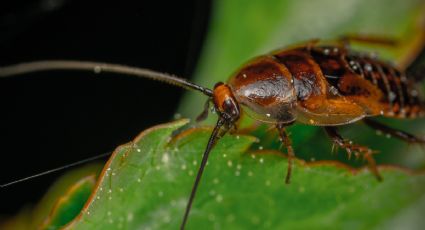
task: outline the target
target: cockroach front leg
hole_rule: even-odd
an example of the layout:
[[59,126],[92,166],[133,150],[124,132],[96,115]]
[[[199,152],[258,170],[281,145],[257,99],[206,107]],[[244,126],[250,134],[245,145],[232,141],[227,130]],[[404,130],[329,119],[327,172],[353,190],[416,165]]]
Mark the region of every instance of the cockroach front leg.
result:
[[210,105],[210,99],[208,98],[204,105],[203,111],[198,116],[196,119],[196,122],[200,122],[205,120],[209,117],[208,116]]
[[278,131],[280,139],[285,146],[287,150],[288,162],[287,175],[286,173],[285,183],[289,185],[290,181],[292,171],[293,159],[295,158],[295,154],[292,146],[292,142],[285,129],[285,125],[283,124],[277,124],[276,127]]
[[371,171],[379,181],[382,181],[382,177],[379,172],[377,168],[376,163],[372,155],[375,152],[373,151],[367,147],[359,145],[354,144],[350,141],[343,138],[338,132],[336,127],[332,127],[328,126],[329,127],[324,127],[327,134],[330,137],[334,143],[340,147],[345,149],[350,159],[352,153],[357,157],[361,155],[364,159],[368,161],[368,164]]
[[383,124],[373,120],[369,119],[363,119],[364,123],[368,126],[376,130],[378,130],[387,135],[390,135],[397,138],[412,144],[425,144],[425,138],[420,138],[406,132],[396,129],[387,126]]

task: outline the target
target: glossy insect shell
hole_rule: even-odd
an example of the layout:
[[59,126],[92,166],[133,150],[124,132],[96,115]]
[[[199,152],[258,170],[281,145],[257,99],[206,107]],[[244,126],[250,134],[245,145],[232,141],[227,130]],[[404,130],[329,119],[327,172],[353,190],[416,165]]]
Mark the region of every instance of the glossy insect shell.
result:
[[331,126],[342,125],[355,122],[365,117],[383,115],[389,117],[414,117],[423,115],[423,104],[418,95],[414,82],[388,63],[383,62],[363,54],[352,52],[342,45],[328,46],[311,46],[305,45],[288,49],[279,50],[271,54],[259,57],[247,63],[229,79],[228,84],[237,102],[250,117],[263,122],[272,123],[291,123],[296,120],[302,123],[321,126]]
[[228,84],[240,105],[246,113],[254,119],[269,123],[277,123],[275,122],[290,123],[296,120],[295,110],[296,100],[297,100],[291,74],[287,68],[279,63],[271,56],[262,56],[253,60],[245,65],[229,80]]

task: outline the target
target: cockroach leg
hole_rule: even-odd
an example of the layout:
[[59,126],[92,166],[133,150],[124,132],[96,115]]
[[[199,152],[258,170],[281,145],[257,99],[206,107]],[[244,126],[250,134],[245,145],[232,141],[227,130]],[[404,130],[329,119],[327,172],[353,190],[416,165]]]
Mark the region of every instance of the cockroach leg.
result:
[[295,158],[295,154],[292,146],[292,142],[285,129],[285,125],[281,124],[277,124],[276,127],[278,131],[280,138],[282,142],[285,146],[287,150],[288,161],[288,165],[287,172],[285,179],[285,183],[288,184],[290,183],[291,173],[292,173],[293,159]]
[[320,42],[320,39],[319,39],[315,38],[317,39],[312,39],[307,42],[306,47],[307,50],[311,50],[314,46]]
[[331,153],[336,155],[338,152],[338,145],[335,143],[332,144]]
[[196,119],[196,122],[200,122],[206,120],[208,116],[210,104],[210,99],[208,98],[204,105],[204,108],[202,112],[198,116]]
[[373,153],[373,152],[369,150],[368,152],[363,155],[364,159],[366,159],[368,162],[369,168],[375,176],[376,177],[378,181],[382,181],[383,179],[379,172],[377,168],[376,162],[372,155]]
[[367,147],[359,145],[354,144],[350,141],[343,138],[338,132],[336,127],[325,126],[324,128],[327,134],[332,140],[334,143],[341,147],[345,149],[347,153],[349,158],[351,157],[351,154],[355,154],[356,158],[360,156],[361,155],[364,159],[368,161],[368,165],[370,170],[374,174],[378,181],[382,181],[382,177],[379,172],[377,168],[376,163],[372,155],[373,154],[377,152],[373,151]]
[[339,37],[338,41],[342,43],[345,47],[349,47],[350,43],[353,42],[369,44],[381,45],[382,46],[395,47],[399,45],[399,41],[396,39],[382,36],[370,35],[352,34],[349,34]]
[[416,144],[425,144],[425,138],[421,138],[400,130],[392,128],[376,121],[368,118],[364,119],[364,123],[368,126],[376,130],[378,130],[387,135],[398,138],[409,143]]

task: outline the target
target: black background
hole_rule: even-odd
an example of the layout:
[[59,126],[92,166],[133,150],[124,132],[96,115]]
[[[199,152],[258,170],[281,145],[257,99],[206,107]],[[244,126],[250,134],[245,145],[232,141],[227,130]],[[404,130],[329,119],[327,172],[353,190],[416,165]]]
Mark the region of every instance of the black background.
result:
[[[116,146],[128,142],[142,130],[153,125],[169,121],[176,109],[183,90],[159,83],[120,75],[107,74],[97,77],[92,73],[82,72],[57,71],[32,74],[0,80],[0,129],[1,133],[0,160],[0,184],[113,150]],[[211,2],[198,0],[174,1],[111,1],[93,0],[89,1],[45,0],[19,1],[15,0],[0,4],[0,66],[25,61],[48,59],[73,59],[110,62],[145,67],[175,74],[189,78],[196,63],[207,28]],[[59,172],[4,188],[0,188],[0,216],[16,213],[23,205],[37,202],[54,180],[64,172]]]

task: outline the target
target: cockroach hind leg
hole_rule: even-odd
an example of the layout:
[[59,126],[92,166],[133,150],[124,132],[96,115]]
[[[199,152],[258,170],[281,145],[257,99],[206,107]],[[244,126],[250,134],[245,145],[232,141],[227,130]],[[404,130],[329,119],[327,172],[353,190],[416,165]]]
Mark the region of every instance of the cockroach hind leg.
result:
[[338,38],[338,41],[346,47],[350,47],[350,43],[355,42],[359,43],[377,45],[391,47],[396,47],[401,43],[398,39],[390,37],[376,35],[366,34],[345,34],[347,35],[343,35]]
[[377,152],[372,150],[365,146],[353,144],[353,142],[345,139],[340,135],[339,134],[336,127],[332,127],[328,126],[324,127],[326,132],[333,142],[346,150],[349,159],[350,158],[352,153],[353,154],[358,158],[361,156],[366,160],[367,160],[370,171],[374,174],[378,181],[382,181],[382,177],[378,171],[375,159],[373,158],[373,154],[376,154]]
[[369,148],[365,146],[353,144],[352,143],[351,141],[345,141],[347,144],[345,148],[347,152],[349,160],[351,156],[353,153],[357,161],[360,157],[363,157],[363,160],[366,160],[368,165],[369,169],[374,175],[378,181],[382,181],[383,179],[378,170],[375,159],[373,158],[373,154],[379,153],[376,151],[372,150]]
[[368,165],[370,170],[374,175],[378,181],[383,181],[383,178],[379,172],[379,171],[377,167],[376,162],[372,155],[373,153],[374,152],[370,152],[363,155],[364,158],[368,161]]
[[419,137],[403,131],[396,129],[390,127],[386,125],[371,119],[364,119],[364,123],[368,126],[386,135],[390,135],[391,137],[395,137],[408,143],[412,144],[416,144],[425,145],[425,138],[423,137]]
[[316,45],[320,42],[320,39],[316,38],[309,40],[306,45],[306,49],[309,50],[310,50]]

